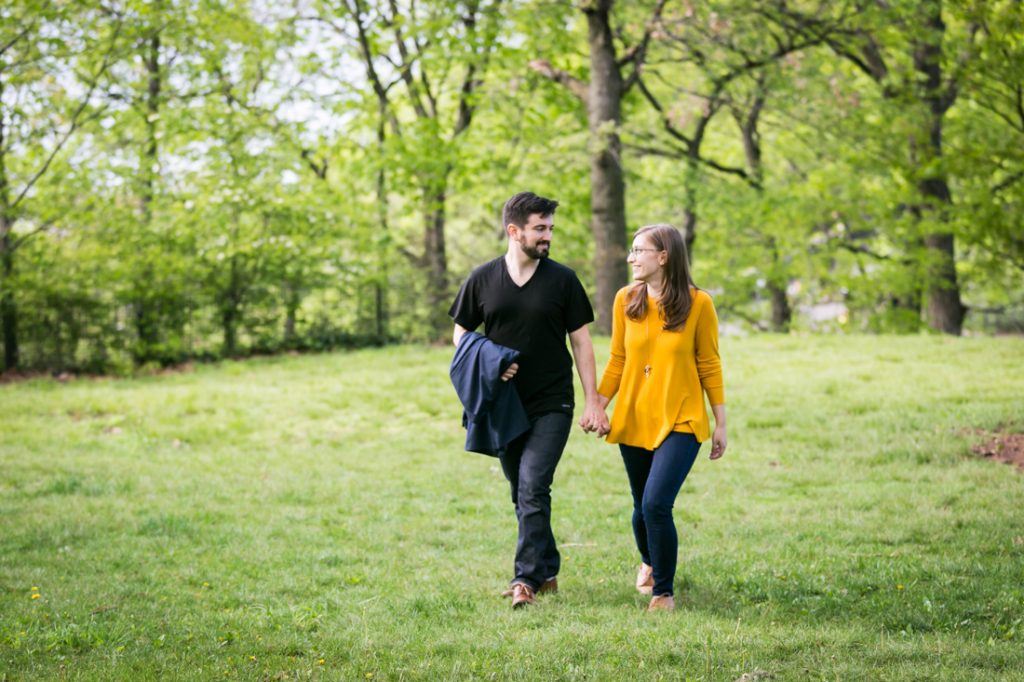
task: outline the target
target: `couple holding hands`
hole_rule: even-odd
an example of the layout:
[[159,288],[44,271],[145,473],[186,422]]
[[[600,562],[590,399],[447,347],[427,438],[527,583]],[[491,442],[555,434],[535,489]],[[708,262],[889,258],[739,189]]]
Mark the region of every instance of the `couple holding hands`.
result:
[[[595,318],[587,296],[574,271],[548,258],[558,202],[523,191],[507,201],[501,217],[509,242],[506,254],[475,269],[463,284],[449,312],[455,323],[453,339],[458,347],[466,333],[483,324],[486,340],[517,352],[515,363],[503,365],[500,381],[513,383],[525,413],[524,430],[496,453],[510,486],[519,526],[513,578],[504,595],[511,597],[514,609],[534,603],[537,594],[556,592],[560,557],[551,528],[551,483],[570,432],[574,405],[572,377],[573,359],[586,397],[580,427],[619,445],[633,499],[632,527],[641,562],[635,588],[652,597],[647,610],[673,610],[678,541],[672,514],[673,503],[705,440],[711,440],[710,460],[721,458],[727,445],[723,375],[718,350],[718,321],[711,297],[692,283],[684,239],[672,225],[650,225],[637,230],[627,256],[635,282],[619,290],[614,300],[610,356],[599,385],[588,325]],[[716,425],[711,429],[704,394],[711,403]],[[609,402],[617,396],[610,420],[605,412]]]

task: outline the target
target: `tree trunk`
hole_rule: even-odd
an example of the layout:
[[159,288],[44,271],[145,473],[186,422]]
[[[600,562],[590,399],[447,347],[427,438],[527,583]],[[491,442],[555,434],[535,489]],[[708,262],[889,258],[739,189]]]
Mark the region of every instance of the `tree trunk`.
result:
[[[375,314],[377,342],[382,345],[387,342],[389,334],[388,326],[389,314],[386,291],[388,280],[388,256],[389,234],[387,176],[382,163],[378,170],[376,190],[377,196],[378,219],[380,231],[377,250],[378,260],[375,289]],[[378,151],[383,159],[385,154],[387,106],[386,98],[379,101],[378,144]]]
[[375,286],[375,334],[377,342],[380,346],[388,342],[388,317],[386,296],[383,284],[377,283]]
[[[747,164],[749,168],[753,186],[759,199],[763,201],[764,189],[764,174],[762,150],[758,128],[760,114],[763,110],[766,99],[764,80],[759,77],[757,93],[749,111],[744,116],[736,115],[739,125]],[[787,292],[788,280],[784,263],[774,236],[767,235],[766,244],[771,256],[770,266],[766,278],[766,285],[770,295],[771,307],[771,329],[776,332],[788,333],[792,317],[792,309],[788,301]]]
[[940,0],[927,0],[924,4],[926,33],[924,42],[915,45],[913,57],[914,66],[919,76],[920,97],[927,108],[927,122],[922,126],[920,139],[914,143],[922,158],[918,160],[925,168],[934,169],[918,181],[918,188],[923,200],[922,213],[931,213],[937,227],[925,234],[926,264],[925,272],[926,318],[930,329],[960,336],[966,310],[961,301],[956,271],[954,234],[947,227],[951,193],[939,161],[943,157],[942,140],[944,116],[954,99],[943,92],[943,84],[941,58],[945,26],[941,16],[942,5]]
[[0,265],[2,269],[0,276],[0,324],[3,330],[4,354],[4,371],[12,371],[17,369],[19,365],[19,348],[17,328],[17,311],[12,283],[14,265],[12,245],[10,235],[10,226],[7,216],[1,216],[0,221]]
[[283,331],[283,343],[286,348],[293,348],[296,340],[296,326],[297,310],[301,302],[300,289],[299,283],[286,280],[284,284],[286,316]]
[[[19,363],[19,349],[17,327],[17,311],[13,289],[14,254],[11,236],[14,220],[12,214],[9,184],[7,179],[5,154],[6,148],[4,120],[0,115],[0,325],[2,329],[4,349],[4,371],[17,370]],[[0,96],[3,96],[3,81],[0,79]]]
[[684,209],[683,220],[681,231],[685,242],[688,262],[692,267],[693,263],[693,252],[697,231],[698,217],[694,207],[689,206]]
[[445,241],[446,201],[446,178],[443,178],[439,186],[427,189],[424,210],[425,229],[424,242],[424,257],[427,268],[428,302],[430,307],[428,319],[429,332],[433,340],[444,338],[450,331],[451,322],[447,315],[450,298]]
[[792,315],[792,311],[789,304],[785,287],[770,281],[767,285],[770,294],[772,311],[771,316],[771,329],[776,332],[785,333],[789,331]]
[[929,327],[934,330],[958,336],[962,333],[962,326],[966,311],[960,297],[955,265],[954,238],[953,233],[935,233],[925,236],[925,245],[928,250],[930,264],[928,281],[926,314]]
[[146,116],[144,122],[146,133],[146,144],[140,159],[140,179],[141,189],[139,199],[140,216],[146,226],[152,222],[152,204],[155,193],[155,167],[158,160],[158,149],[157,128],[160,109],[160,95],[162,87],[162,80],[160,70],[160,59],[161,39],[159,33],[154,33],[145,44],[145,53],[143,59],[148,77],[145,107]]
[[160,65],[161,38],[158,32],[154,32],[144,44],[143,61],[148,77],[145,105],[145,119],[146,143],[139,157],[139,185],[138,210],[140,229],[143,234],[142,259],[143,267],[135,284],[135,294],[131,304],[138,342],[134,355],[135,362],[140,364],[151,359],[160,341],[160,330],[159,307],[154,291],[153,273],[148,261],[150,248],[150,234],[152,222],[152,206],[155,194],[155,167],[158,161],[158,147],[157,130],[162,84]]
[[293,345],[296,337],[296,308],[289,306],[287,310],[283,333],[284,346],[290,349]]
[[591,228],[595,246],[594,263],[596,286],[596,332],[610,335],[613,303],[616,291],[627,282],[625,188],[619,133],[623,84],[617,61],[610,23],[610,12],[614,0],[598,0],[584,10],[588,18],[591,73],[588,97],[588,117],[590,133],[591,175]]
[[[787,289],[788,279],[782,258],[779,253],[775,237],[769,236],[767,240],[767,248],[771,255],[770,268],[767,276],[766,286],[769,292],[771,305],[771,331],[779,333],[789,333],[792,317],[792,309],[788,301]],[[764,190],[758,190],[760,194]]]
[[226,303],[222,308],[221,317],[223,336],[223,356],[228,358],[235,357],[237,345],[236,332],[236,310],[230,303]]
[[699,155],[699,148],[695,144],[690,156],[687,160],[684,178],[684,203],[683,220],[681,228],[686,247],[689,264],[692,266],[694,258],[694,247],[697,234],[698,216],[697,209],[698,203],[697,199],[698,179],[699,170],[697,166],[696,155]]
[[242,294],[239,280],[238,269],[236,260],[237,256],[232,256],[230,262],[230,268],[228,286],[222,295],[221,308],[221,317],[223,336],[223,356],[228,357],[234,357],[237,353],[237,324],[239,316],[240,303]]
[[919,333],[921,326],[921,316],[923,296],[920,287],[915,285],[910,291],[890,296],[887,303],[890,311],[887,322],[887,329],[896,333],[905,334]]

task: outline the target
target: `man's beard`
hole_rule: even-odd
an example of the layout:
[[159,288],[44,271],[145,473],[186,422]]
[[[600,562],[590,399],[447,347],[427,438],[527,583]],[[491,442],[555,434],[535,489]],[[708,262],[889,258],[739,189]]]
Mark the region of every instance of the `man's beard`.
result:
[[544,246],[547,247],[543,250],[540,250],[540,243],[534,246],[528,246],[521,241],[520,244],[522,250],[526,255],[535,260],[547,259],[550,249],[550,243],[545,241]]

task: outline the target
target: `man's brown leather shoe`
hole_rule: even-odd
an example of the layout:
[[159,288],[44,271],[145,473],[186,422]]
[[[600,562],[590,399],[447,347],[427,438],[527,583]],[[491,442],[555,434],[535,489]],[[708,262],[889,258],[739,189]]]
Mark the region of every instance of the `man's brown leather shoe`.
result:
[[[550,578],[544,582],[536,592],[537,595],[552,594],[556,594],[558,591],[558,585],[557,578]],[[512,597],[514,592],[514,585],[510,585],[509,588],[501,593],[501,597]]]
[[520,583],[513,584],[512,605],[512,609],[518,609],[535,603],[535,593],[533,589],[527,585]]
[[550,578],[543,583],[537,591],[537,595],[548,594],[556,594],[558,591],[558,585],[557,578]]
[[652,594],[654,584],[653,575],[653,568],[645,563],[642,563],[636,579],[636,589],[643,594]]

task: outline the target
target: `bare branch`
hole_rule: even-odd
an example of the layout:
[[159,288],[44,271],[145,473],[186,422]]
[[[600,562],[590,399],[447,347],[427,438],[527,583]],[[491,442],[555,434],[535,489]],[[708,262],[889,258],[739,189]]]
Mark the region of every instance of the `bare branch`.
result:
[[960,82],[970,63],[975,56],[975,40],[982,26],[973,22],[967,27],[968,37],[967,44],[958,56],[957,60],[948,81],[944,92],[940,99],[943,113],[952,107],[959,93]]
[[1016,108],[1021,127],[1024,128],[1024,89],[1019,83],[1016,89]]
[[418,268],[424,268],[427,264],[427,258],[423,255],[416,254],[404,246],[398,246],[398,251],[413,265]]
[[9,247],[9,251],[12,252],[16,251],[20,246],[30,238],[55,226],[51,223],[47,222],[37,226],[30,231],[19,236],[18,239],[14,240]]
[[1024,176],[1024,172],[1018,172],[1013,174],[992,188],[991,194],[995,195],[1007,189],[1021,180]]
[[307,164],[319,180],[326,180],[328,169],[328,162],[325,158],[318,163],[316,159],[313,158],[313,152],[308,149],[302,149],[300,153],[301,158],[306,161]]
[[391,86],[384,87],[373,63],[373,58],[366,29],[362,19],[362,0],[354,0],[354,7],[348,7],[346,0],[346,7],[355,19],[357,29],[358,39],[368,78],[378,99],[382,114],[385,112],[394,133],[400,137],[401,133],[400,125],[397,117],[391,109],[388,94]]
[[[469,127],[476,108],[473,98],[477,90],[483,83],[483,75],[489,66],[492,46],[497,37],[497,26],[498,22],[495,18],[501,5],[501,0],[497,0],[483,16],[490,16],[492,20],[489,24],[485,24],[483,58],[479,64],[475,61],[470,62],[460,91],[458,116],[452,137],[455,138]],[[474,55],[477,56],[476,44],[477,12],[479,5],[475,2],[471,7],[471,12],[462,18],[468,33],[468,43],[472,46]]]
[[107,50],[97,71],[93,76],[87,91],[83,96],[80,103],[71,116],[71,123],[65,133],[54,146],[39,169],[26,183],[22,190],[10,205],[12,209],[18,206],[38,180],[46,173],[54,159],[83,121],[82,117],[98,85],[100,79],[110,66],[115,48],[123,23],[123,18],[119,17],[117,22]]
[[876,260],[891,261],[898,262],[904,265],[911,265],[914,259],[906,258],[899,258],[877,252],[862,244],[858,244],[843,240],[836,242],[835,246],[852,253],[866,255]]
[[[677,128],[667,116],[661,104],[640,79],[638,83],[642,91],[656,110],[662,114],[663,125],[666,132],[675,139],[683,143],[686,150],[679,158],[689,158],[695,162],[706,166],[725,174],[737,176],[750,186],[760,189],[762,184],[744,169],[725,165],[710,159],[705,158],[700,155],[700,146],[708,124],[721,105],[720,97],[724,87],[724,83],[716,83],[713,95],[707,98],[709,102],[698,123],[696,132],[693,137],[688,136]],[[657,154],[657,151],[650,147],[636,148],[645,153]]]
[[667,0],[660,0],[652,12],[651,17],[646,24],[643,36],[639,44],[626,53],[617,63],[620,68],[630,63],[634,66],[629,76],[624,80],[621,92],[623,97],[637,83],[645,61],[647,51],[654,29],[659,22]]
[[531,60],[528,65],[531,69],[543,76],[565,87],[582,102],[586,103],[588,98],[588,87],[586,83],[562,70],[554,68],[546,59]]
[[0,47],[0,58],[10,49],[21,40],[27,36],[35,27],[35,22],[30,22],[28,26],[26,26],[24,30],[14,36],[5,44]]
[[[421,118],[432,118],[423,104],[417,83],[412,74],[413,63],[401,28],[396,20],[400,13],[395,0],[389,0],[392,16],[388,21],[393,30],[395,37],[395,42],[401,58],[401,63],[397,65],[400,75],[408,90],[413,107],[417,115]],[[360,0],[355,0],[357,5],[361,4]]]
[[688,151],[684,148],[675,147],[670,144],[660,147],[656,147],[625,142],[622,143],[624,148],[645,155],[676,159],[685,159],[688,155]]
[[721,311],[737,317],[754,327],[758,331],[765,332],[770,329],[762,320],[758,319],[735,305],[728,304],[723,302],[721,303],[716,300],[716,308]]

